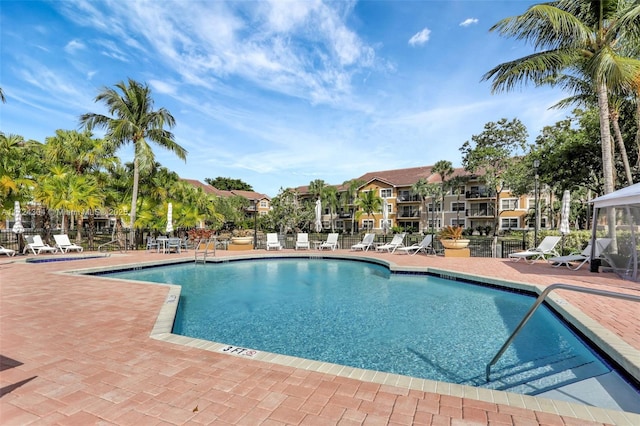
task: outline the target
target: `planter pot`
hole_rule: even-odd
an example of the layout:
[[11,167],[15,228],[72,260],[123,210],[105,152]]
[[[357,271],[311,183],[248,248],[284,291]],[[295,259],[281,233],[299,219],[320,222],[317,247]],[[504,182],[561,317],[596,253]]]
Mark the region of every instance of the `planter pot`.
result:
[[467,247],[470,241],[470,240],[466,239],[450,240],[443,239],[445,240],[440,240],[441,243],[445,249],[462,249]]
[[253,239],[255,239],[251,236],[247,237],[232,237],[231,239],[231,243],[237,245],[249,245],[253,243]]

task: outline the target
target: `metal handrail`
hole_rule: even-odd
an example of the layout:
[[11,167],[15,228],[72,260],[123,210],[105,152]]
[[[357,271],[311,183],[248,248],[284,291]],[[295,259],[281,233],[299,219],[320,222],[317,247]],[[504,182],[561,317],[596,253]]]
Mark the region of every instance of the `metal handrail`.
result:
[[200,239],[196,240],[196,243],[194,248],[195,260],[196,264],[198,261],[198,256],[200,244],[204,242],[205,246],[204,251],[200,251],[202,254],[202,262],[206,264],[206,260],[208,253],[209,245],[213,240],[213,256],[216,257],[217,236],[212,236],[214,237],[204,239]]
[[491,361],[486,367],[486,381],[490,382],[490,372],[491,366],[495,364],[515,338],[520,331],[533,315],[538,307],[542,304],[548,294],[555,289],[564,289],[579,292],[592,294],[609,297],[627,300],[631,301],[640,302],[640,296],[636,296],[632,295],[588,288],[563,284],[552,284],[545,289],[538,297],[535,302],[523,318],[519,324]]

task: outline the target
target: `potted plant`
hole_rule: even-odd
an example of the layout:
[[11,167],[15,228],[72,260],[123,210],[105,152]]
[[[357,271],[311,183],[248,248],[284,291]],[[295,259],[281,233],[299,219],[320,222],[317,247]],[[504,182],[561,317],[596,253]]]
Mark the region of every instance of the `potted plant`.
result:
[[462,249],[467,247],[470,241],[470,240],[463,238],[463,228],[458,226],[446,226],[440,231],[439,236],[441,244],[447,249]]

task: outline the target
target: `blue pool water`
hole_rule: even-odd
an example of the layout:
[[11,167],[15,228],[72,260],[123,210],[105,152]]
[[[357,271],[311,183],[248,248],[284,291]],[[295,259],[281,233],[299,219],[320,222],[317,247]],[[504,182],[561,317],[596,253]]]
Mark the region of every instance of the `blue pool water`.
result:
[[185,264],[109,274],[113,277],[182,285],[174,333],[231,345],[361,368],[449,382],[533,394],[610,371],[606,364],[545,307],[540,308],[493,369],[490,384],[485,381],[485,367],[534,302],[531,296],[425,275],[391,274],[386,267],[370,263],[325,259],[280,259],[245,261],[203,265]]

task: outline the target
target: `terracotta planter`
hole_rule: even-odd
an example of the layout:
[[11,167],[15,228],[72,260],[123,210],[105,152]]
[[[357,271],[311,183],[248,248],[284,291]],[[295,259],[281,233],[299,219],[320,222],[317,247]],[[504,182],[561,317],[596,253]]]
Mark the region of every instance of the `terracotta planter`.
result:
[[231,242],[232,244],[241,245],[248,245],[253,243],[253,238],[254,237],[251,236],[247,237],[233,237],[231,238]]
[[442,239],[444,240],[440,240],[440,241],[444,248],[449,249],[462,249],[467,247],[470,241],[471,240],[465,239],[452,240]]

